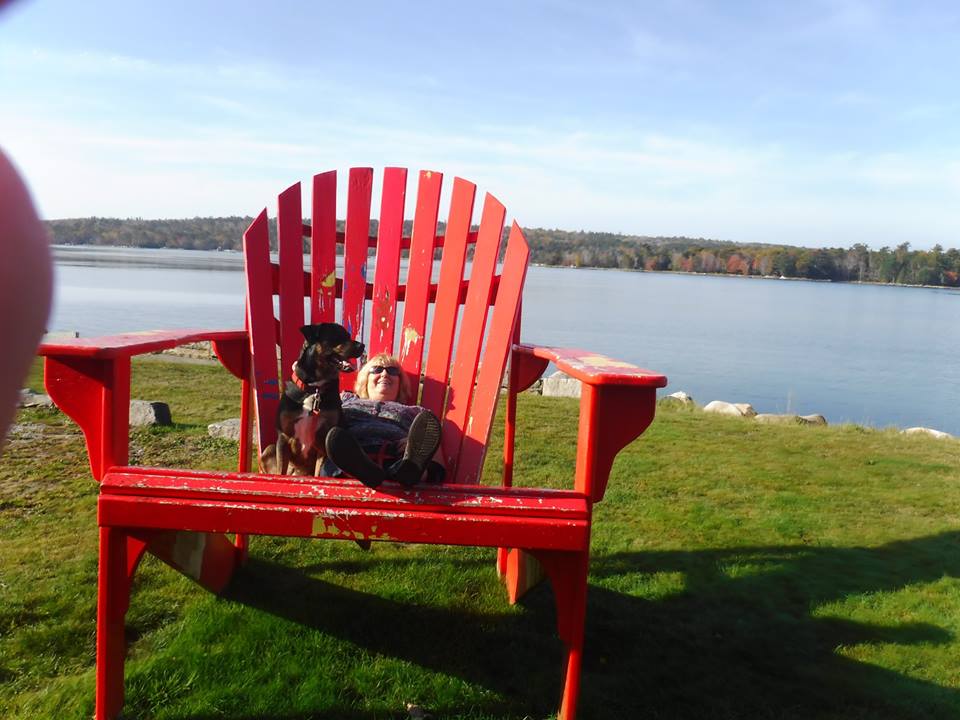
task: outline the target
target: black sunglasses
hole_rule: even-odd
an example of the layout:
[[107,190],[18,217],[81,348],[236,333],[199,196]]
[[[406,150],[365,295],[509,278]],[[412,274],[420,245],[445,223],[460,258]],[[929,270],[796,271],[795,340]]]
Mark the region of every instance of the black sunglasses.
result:
[[386,366],[376,365],[369,368],[369,372],[373,374],[378,374],[385,372],[390,376],[394,377],[399,376],[400,372],[400,368],[393,366]]

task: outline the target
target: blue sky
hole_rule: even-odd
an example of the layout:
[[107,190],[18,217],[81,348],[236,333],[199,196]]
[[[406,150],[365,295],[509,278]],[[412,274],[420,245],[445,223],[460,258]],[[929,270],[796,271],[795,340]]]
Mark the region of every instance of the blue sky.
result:
[[323,170],[355,166],[429,168],[470,179],[496,194],[523,225],[806,245],[960,245],[960,3],[841,0],[774,2],[667,0],[644,2],[304,3],[90,2],[20,0],[0,12],[0,144],[22,170],[44,217],[110,216],[151,218],[255,214],[288,185]]

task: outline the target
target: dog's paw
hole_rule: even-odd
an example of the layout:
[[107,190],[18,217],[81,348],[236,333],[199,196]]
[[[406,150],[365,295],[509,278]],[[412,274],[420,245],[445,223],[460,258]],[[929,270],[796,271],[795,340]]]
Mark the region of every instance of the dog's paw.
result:
[[278,474],[276,454],[276,444],[271,444],[263,450],[258,459],[259,472],[266,474]]

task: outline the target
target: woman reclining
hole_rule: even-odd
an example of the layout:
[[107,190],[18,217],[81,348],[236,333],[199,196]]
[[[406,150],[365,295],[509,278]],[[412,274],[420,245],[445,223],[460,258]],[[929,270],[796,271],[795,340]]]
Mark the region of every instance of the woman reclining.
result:
[[368,487],[375,488],[388,478],[409,487],[421,481],[441,483],[445,470],[439,452],[441,425],[435,414],[422,407],[406,404],[414,398],[408,379],[394,356],[382,353],[369,359],[359,370],[353,392],[341,392],[342,414],[341,426],[331,429],[326,438],[327,455],[322,474],[335,477],[346,473],[358,479]]

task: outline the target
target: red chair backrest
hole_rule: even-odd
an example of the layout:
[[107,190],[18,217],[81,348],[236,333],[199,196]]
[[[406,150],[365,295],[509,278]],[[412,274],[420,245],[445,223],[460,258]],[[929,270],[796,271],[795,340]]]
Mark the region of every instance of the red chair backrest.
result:
[[[445,234],[437,236],[442,174],[421,170],[411,237],[403,236],[407,169],[385,168],[377,236],[370,236],[373,169],[351,168],[349,175],[344,232],[337,230],[337,176],[335,170],[314,176],[311,224],[303,223],[299,182],[280,194],[278,205],[278,262],[271,262],[266,209],[260,213],[244,234],[247,293],[247,317],[252,355],[260,450],[276,440],[275,417],[280,395],[304,340],[298,329],[305,323],[304,298],[309,298],[309,323],[339,321],[355,339],[365,341],[369,356],[382,352],[396,354],[413,388],[423,387],[418,401],[443,420],[443,448],[450,482],[469,484],[478,482],[510,346],[515,337],[529,251],[521,229],[513,222],[500,272],[498,267],[506,208],[489,193],[485,198],[478,231],[471,231],[476,185],[458,178],[454,180]],[[367,274],[369,248],[375,248],[375,272],[371,283]],[[336,244],[344,244],[342,275],[337,275]],[[423,361],[430,303],[434,305],[429,334],[429,353]],[[410,250],[406,276],[401,282],[401,250]],[[310,239],[310,268],[304,269],[304,236]],[[475,246],[468,278],[464,278],[469,245]],[[434,255],[439,248],[442,254],[435,284]],[[372,312],[368,330],[365,324],[365,305],[369,299]],[[403,302],[403,321],[397,322],[398,302]],[[335,318],[336,299],[340,299],[340,318]],[[277,347],[281,374],[277,375]]]

